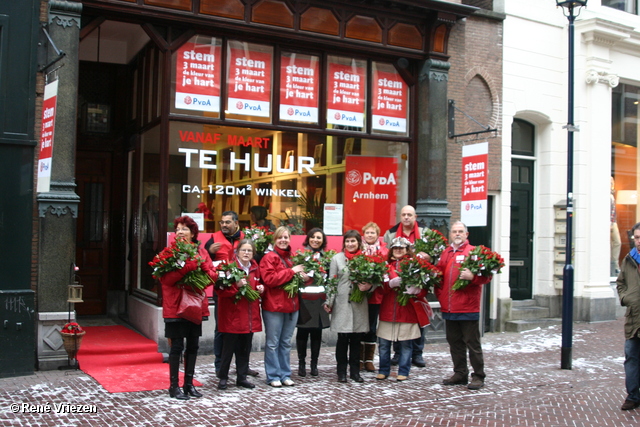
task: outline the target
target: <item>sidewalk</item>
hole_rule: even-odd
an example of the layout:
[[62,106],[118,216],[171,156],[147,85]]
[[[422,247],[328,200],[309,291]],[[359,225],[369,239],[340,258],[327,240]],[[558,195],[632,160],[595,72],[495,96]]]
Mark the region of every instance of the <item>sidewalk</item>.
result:
[[[628,427],[640,425],[640,410],[623,411],[619,409],[625,398],[623,364],[623,320],[593,324],[574,324],[572,370],[560,370],[561,327],[557,326],[528,332],[486,334],[483,340],[487,378],[486,387],[476,392],[461,386],[443,386],[440,381],[451,374],[451,364],[446,343],[427,344],[424,352],[427,368],[412,368],[409,380],[399,383],[392,379],[377,381],[374,373],[364,373],[365,383],[337,383],[333,348],[322,347],[319,377],[298,378],[295,349],[292,355],[294,387],[274,389],[264,383],[262,353],[252,353],[251,367],[262,371],[253,390],[235,388],[235,378],[231,375],[229,389],[218,392],[211,355],[198,358],[196,376],[204,385],[200,390],[205,397],[182,402],[169,398],[166,390],[147,392],[109,394],[90,377],[79,371],[39,372],[32,376],[0,379],[0,426],[348,426],[559,426]],[[50,413],[12,413],[12,404],[40,405],[40,411],[50,408]],[[71,413],[59,404],[85,405],[93,413]]]

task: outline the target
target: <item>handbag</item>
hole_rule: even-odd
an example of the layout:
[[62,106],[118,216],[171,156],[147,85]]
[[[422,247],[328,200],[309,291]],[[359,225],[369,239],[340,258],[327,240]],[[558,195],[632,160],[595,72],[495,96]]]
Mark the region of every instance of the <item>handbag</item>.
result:
[[183,287],[182,290],[176,313],[178,317],[189,321],[198,325],[202,324],[202,307],[205,296],[205,292],[196,292],[192,290],[190,286],[186,287]]

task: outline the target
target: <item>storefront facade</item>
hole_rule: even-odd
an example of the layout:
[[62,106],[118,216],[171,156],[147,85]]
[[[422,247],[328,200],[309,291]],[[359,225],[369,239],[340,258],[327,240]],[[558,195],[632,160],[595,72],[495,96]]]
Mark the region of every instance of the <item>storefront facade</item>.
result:
[[[49,25],[56,26],[56,15],[75,14],[61,29],[78,61],[65,64],[78,70],[76,103],[58,104],[58,110],[77,108],[72,133],[76,133],[74,191],[81,198],[77,210],[76,250],[70,260],[77,263],[84,290],[84,302],[75,306],[78,315],[105,314],[126,316],[130,324],[164,348],[161,296],[147,264],[164,246],[174,218],[186,212],[201,220],[203,234],[216,231],[222,211],[237,211],[242,227],[251,225],[250,207],[266,207],[270,221],[289,225],[299,235],[316,225],[337,236],[374,219],[383,231],[395,224],[400,207],[412,203],[424,225],[445,230],[458,209],[449,210],[447,199],[460,197],[447,178],[459,165],[459,147],[447,140],[447,103],[453,92],[465,100],[465,90],[473,78],[464,59],[458,59],[459,68],[452,72],[450,59],[467,48],[466,18],[477,12],[477,8],[450,1],[370,3],[364,11],[360,2],[214,1],[171,0],[50,2]],[[481,17],[479,23],[499,34],[500,16]],[[325,222],[327,206],[343,211],[339,225]],[[54,314],[38,326],[42,338],[55,328]],[[202,348],[212,347],[213,322],[207,322]],[[40,353],[53,361],[56,351],[40,343]],[[490,85],[489,106],[501,88]],[[60,70],[58,80],[74,79]],[[484,112],[487,106],[478,101],[474,108]],[[54,232],[43,225],[42,235]],[[470,55],[481,63],[481,53]],[[449,157],[456,158],[448,171]]]
[[[633,245],[626,233],[640,220],[637,213],[638,165],[637,149],[638,133],[638,66],[640,59],[638,43],[640,19],[635,1],[589,0],[586,8],[582,8],[575,27],[575,119],[580,131],[575,132],[574,170],[573,174],[575,206],[573,237],[575,277],[574,298],[574,319],[585,321],[611,320],[621,315],[615,287],[618,265]],[[512,170],[510,187],[504,188],[504,208],[510,212],[511,275],[500,277],[504,281],[509,280],[513,299],[534,299],[549,310],[549,317],[560,317],[565,236],[567,163],[567,130],[563,127],[567,120],[567,20],[560,9],[551,4],[531,10],[527,1],[514,1],[505,3],[505,88],[505,143],[510,155],[505,155],[503,171]],[[524,199],[537,214],[528,222],[513,209]],[[539,39],[531,40],[526,34],[538,33]],[[526,169],[526,181],[517,174]],[[527,253],[533,262],[528,264]],[[515,267],[516,259],[522,267]]]

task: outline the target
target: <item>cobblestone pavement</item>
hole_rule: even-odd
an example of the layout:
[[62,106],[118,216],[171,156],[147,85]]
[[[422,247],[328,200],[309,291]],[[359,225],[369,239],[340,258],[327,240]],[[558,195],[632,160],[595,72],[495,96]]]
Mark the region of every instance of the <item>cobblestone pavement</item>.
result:
[[[333,347],[322,347],[319,377],[298,377],[294,350],[292,357],[294,387],[274,389],[265,384],[261,353],[253,353],[251,366],[262,371],[254,390],[235,388],[232,372],[229,390],[217,391],[211,355],[199,357],[196,377],[205,385],[199,389],[206,396],[184,402],[169,398],[167,390],[109,394],[93,379],[80,371],[39,372],[30,376],[0,379],[0,426],[322,426],[595,426],[640,426],[640,410],[620,411],[625,395],[623,365],[623,319],[609,322],[574,325],[572,370],[560,370],[561,327],[557,326],[523,333],[487,333],[483,339],[487,378],[486,387],[473,392],[462,386],[443,386],[440,381],[451,374],[451,364],[446,343],[427,344],[424,354],[427,368],[412,368],[409,380],[397,383],[392,377],[378,382],[373,373],[364,373],[365,383],[337,383]],[[92,405],[93,413],[70,413],[62,404]],[[42,412],[26,412],[24,404],[39,405]]]

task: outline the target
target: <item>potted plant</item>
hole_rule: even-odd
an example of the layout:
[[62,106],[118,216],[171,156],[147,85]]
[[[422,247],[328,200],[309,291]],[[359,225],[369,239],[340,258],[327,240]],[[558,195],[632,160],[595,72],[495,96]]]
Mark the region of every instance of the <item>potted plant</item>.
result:
[[63,342],[64,347],[68,355],[69,359],[75,359],[78,349],[79,351],[83,336],[87,333],[78,323],[74,322],[69,322],[64,325],[60,331]]

